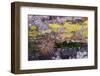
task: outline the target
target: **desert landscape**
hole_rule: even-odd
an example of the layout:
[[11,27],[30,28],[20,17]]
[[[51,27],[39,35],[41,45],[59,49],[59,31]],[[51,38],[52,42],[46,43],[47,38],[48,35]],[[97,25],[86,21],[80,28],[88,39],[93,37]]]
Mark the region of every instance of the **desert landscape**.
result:
[[28,18],[28,59],[29,61],[36,60],[51,60],[68,59],[81,59],[88,58],[88,18],[86,17],[69,16],[53,16],[37,15],[30,15],[29,13]]

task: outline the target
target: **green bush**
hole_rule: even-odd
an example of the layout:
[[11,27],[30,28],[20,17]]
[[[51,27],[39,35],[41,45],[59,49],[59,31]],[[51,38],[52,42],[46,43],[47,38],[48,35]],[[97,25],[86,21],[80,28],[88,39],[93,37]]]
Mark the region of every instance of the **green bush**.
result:
[[81,43],[77,42],[70,42],[68,43],[65,41],[61,43],[55,43],[55,48],[66,48],[67,47],[72,48],[76,48],[81,47]]

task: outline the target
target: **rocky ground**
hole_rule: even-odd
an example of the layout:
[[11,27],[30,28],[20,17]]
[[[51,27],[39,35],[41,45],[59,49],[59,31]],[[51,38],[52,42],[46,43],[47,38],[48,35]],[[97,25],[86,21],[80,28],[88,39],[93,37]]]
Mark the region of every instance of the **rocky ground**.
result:
[[55,51],[47,55],[41,55],[40,53],[36,52],[29,53],[28,58],[29,61],[36,60],[53,60],[66,59],[83,59],[88,57],[88,50],[87,46],[88,48],[87,44],[83,44],[83,46],[79,48],[56,48],[53,50]]

